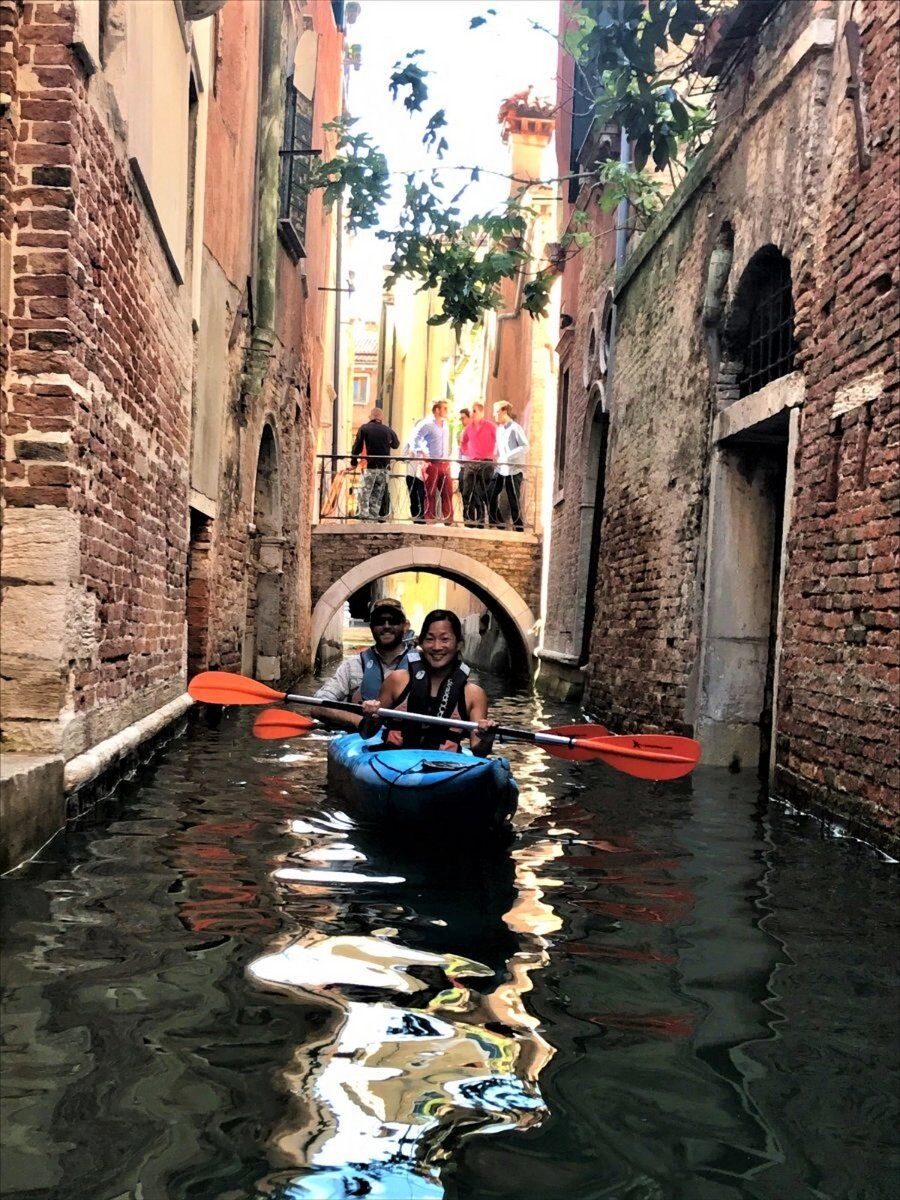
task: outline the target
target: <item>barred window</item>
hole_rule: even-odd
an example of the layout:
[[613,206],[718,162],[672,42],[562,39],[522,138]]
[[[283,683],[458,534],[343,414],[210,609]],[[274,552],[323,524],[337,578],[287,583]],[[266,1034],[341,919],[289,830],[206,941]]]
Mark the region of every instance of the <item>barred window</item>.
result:
[[764,248],[755,255],[745,275],[747,285],[741,298],[745,304],[743,345],[739,347],[743,365],[739,380],[739,389],[741,398],[793,371],[797,347],[794,335],[794,314],[790,262],[772,246]]
[[305,256],[307,201],[307,188],[310,166],[313,102],[295,88],[293,74],[286,81],[284,129],[281,160],[280,203],[278,226],[279,236],[294,261]]

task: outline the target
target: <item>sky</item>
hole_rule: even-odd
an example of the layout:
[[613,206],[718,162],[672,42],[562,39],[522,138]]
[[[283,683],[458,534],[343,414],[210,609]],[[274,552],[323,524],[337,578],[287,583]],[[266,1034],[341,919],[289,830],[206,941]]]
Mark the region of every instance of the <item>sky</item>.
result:
[[[531,28],[530,21],[554,31],[558,20],[558,0],[382,0],[361,0],[361,15],[347,31],[347,43],[362,45],[362,69],[349,72],[348,103],[351,114],[359,119],[356,129],[367,131],[387,157],[391,171],[397,171],[392,188],[394,202],[386,207],[386,222],[399,205],[404,185],[402,173],[416,168],[447,165],[479,166],[484,173],[462,201],[468,212],[485,211],[506,197],[509,181],[487,173],[507,170],[508,150],[501,141],[496,115],[503,99],[532,85],[536,96],[554,98],[557,46],[551,35]],[[378,320],[384,267],[390,252],[386,243],[375,240],[374,231],[355,236],[344,255],[347,268],[354,271],[355,292],[350,309],[354,316]],[[429,97],[421,114],[408,115],[400,100],[392,101],[387,85],[395,63],[417,48],[426,51],[414,61],[428,72]],[[441,163],[420,143],[427,117],[444,107],[449,126],[441,131],[451,146]],[[449,197],[465,182],[466,174],[444,170]],[[470,30],[470,20],[485,15],[487,23]]]

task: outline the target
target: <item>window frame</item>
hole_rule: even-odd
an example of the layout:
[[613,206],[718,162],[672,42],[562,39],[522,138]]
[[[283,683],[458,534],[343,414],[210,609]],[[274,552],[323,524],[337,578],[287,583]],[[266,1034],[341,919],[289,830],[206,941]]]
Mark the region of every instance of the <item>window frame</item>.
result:
[[279,213],[277,225],[279,238],[294,263],[306,257],[308,194],[306,183],[309,176],[313,113],[313,100],[295,87],[293,72],[285,79],[284,116],[281,151],[281,168],[279,182]]
[[571,367],[568,363],[560,369],[557,412],[556,441],[554,459],[554,504],[561,502],[564,497],[567,452],[568,414],[571,384]]

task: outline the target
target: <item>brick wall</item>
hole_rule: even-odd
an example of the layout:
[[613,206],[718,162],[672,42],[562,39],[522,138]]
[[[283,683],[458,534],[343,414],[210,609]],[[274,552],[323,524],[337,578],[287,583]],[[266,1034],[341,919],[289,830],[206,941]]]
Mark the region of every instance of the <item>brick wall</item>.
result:
[[[863,822],[876,837],[896,824],[897,566],[897,411],[895,342],[897,331],[897,7],[872,1],[856,8],[863,42],[864,100],[872,164],[858,170],[852,101],[847,98],[846,5],[781,6],[716,99],[726,118],[710,153],[627,260],[620,276],[605,497],[586,694],[587,705],[615,728],[660,727],[690,732],[699,716],[713,417],[736,397],[718,328],[703,323],[710,259],[726,221],[733,232],[733,255],[724,296],[726,314],[745,268],[757,249],[773,244],[791,261],[799,371],[807,389],[800,418],[782,608],[782,648],[778,695],[776,788]],[[609,253],[600,239],[581,256],[579,303],[560,369],[570,363],[569,448],[564,499],[554,510],[545,647],[562,654],[578,654],[571,581],[578,578],[581,487],[585,473],[587,398],[581,375],[590,312],[601,305],[609,273]],[[838,19],[833,50],[821,25],[815,41],[807,27],[815,16]]]
[[354,567],[380,554],[398,550],[409,551],[416,547],[444,548],[466,556],[496,572],[513,588],[536,614],[539,608],[540,594],[541,546],[537,539],[526,535],[520,539],[498,539],[440,536],[410,531],[383,533],[329,532],[326,527],[312,536],[312,600],[314,605],[332,583]]
[[831,169],[822,205],[822,239],[813,281],[809,342],[803,361],[806,386],[784,602],[785,631],[778,736],[778,788],[801,799],[809,797],[840,813],[888,825],[896,822],[900,780],[897,769],[897,712],[900,665],[898,649],[898,569],[900,562],[897,357],[900,238],[898,234],[898,43],[900,8],[893,3],[866,3],[856,8],[862,43],[862,82],[871,164],[859,166],[852,103],[840,97],[834,115]]
[[[4,598],[22,639],[10,665],[4,728],[7,743],[24,748],[61,748],[68,757],[163,703],[183,689],[187,524],[186,517],[192,339],[189,290],[177,286],[131,177],[122,140],[114,131],[101,75],[88,82],[72,52],[73,5],[61,2],[25,5],[20,15],[11,122],[18,135],[11,146],[12,199],[12,301],[6,392],[4,470],[7,544],[3,570],[13,585]],[[42,539],[65,544],[67,561],[52,579],[33,556]],[[41,699],[36,701],[35,678],[42,680]]]

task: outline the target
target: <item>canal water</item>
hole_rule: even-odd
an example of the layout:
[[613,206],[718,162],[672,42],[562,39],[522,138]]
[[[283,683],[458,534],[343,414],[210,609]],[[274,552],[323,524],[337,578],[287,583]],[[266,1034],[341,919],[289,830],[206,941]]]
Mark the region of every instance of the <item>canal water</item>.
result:
[[[214,729],[198,719],[109,804],[52,843],[35,862],[2,881],[5,958],[2,1195],[53,1200],[128,1200],[382,1197],[391,1200],[727,1200],[731,1198],[893,1200],[898,1192],[897,868],[874,851],[760,799],[754,779],[702,768],[676,785],[643,784],[599,765],[564,763],[522,745],[507,748],[522,789],[515,838],[508,847],[385,846],[355,826],[326,788],[324,736],[284,744],[254,742],[247,710],[228,713]],[[505,721],[545,725],[577,719],[573,711],[523,696],[496,705]]]

